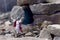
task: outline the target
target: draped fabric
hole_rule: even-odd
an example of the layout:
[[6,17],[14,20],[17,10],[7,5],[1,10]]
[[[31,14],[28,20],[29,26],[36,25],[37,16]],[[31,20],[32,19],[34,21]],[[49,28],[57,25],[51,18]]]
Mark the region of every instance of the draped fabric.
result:
[[33,21],[33,14],[28,5],[27,7],[25,7],[23,8],[24,12],[24,19],[22,23],[22,24],[26,24],[24,25],[29,24],[33,23],[34,19]]

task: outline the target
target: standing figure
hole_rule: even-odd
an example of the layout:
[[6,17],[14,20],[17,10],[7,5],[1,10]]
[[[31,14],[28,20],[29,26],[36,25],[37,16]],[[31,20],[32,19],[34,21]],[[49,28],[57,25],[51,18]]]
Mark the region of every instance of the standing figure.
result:
[[18,17],[15,21],[14,19],[14,24],[15,32],[15,36],[16,38],[18,34],[23,32],[22,29],[21,24],[23,17],[19,18]]

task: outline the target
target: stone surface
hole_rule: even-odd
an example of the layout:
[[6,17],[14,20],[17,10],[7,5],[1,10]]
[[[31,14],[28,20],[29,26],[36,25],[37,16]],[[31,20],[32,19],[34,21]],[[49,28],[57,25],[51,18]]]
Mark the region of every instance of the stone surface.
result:
[[25,34],[27,36],[31,36],[32,34],[33,33],[29,32]]
[[48,32],[46,28],[43,28],[40,33],[39,36],[41,38],[46,38],[52,40],[50,33]]
[[49,25],[48,24],[47,29],[51,34],[57,35],[55,36],[60,36],[60,25],[58,24],[51,24],[53,25]]
[[48,20],[52,21],[54,24],[60,24],[60,12],[59,12],[55,14],[54,14],[50,16],[49,16]]
[[36,24],[41,23],[47,19],[49,17],[46,15],[34,15],[33,18],[34,18],[34,22],[32,23]]
[[60,37],[54,37],[54,39],[52,40],[60,40]]
[[1,20],[5,19],[8,19],[10,15],[10,12],[6,12],[8,13],[2,13],[0,16],[0,20],[3,19]]
[[58,3],[47,3],[43,4],[45,3],[39,3],[41,4],[37,4],[30,6],[33,13],[36,14],[53,14],[57,11],[60,11],[60,4]]
[[60,3],[60,0],[46,0],[47,2],[54,3]]
[[17,0],[17,5],[21,5],[29,3],[27,4],[30,4],[41,3],[45,1],[46,0]]

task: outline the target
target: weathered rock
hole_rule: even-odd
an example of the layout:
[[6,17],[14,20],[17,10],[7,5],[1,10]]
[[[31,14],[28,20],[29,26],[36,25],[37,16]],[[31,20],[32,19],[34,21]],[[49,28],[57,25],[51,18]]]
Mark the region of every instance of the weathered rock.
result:
[[49,17],[46,15],[34,15],[33,18],[34,18],[34,22],[32,23],[36,24],[41,23]]
[[18,6],[14,6],[11,12],[11,17],[12,19],[16,19],[19,15],[20,18],[22,16],[24,12],[22,8],[23,7]]
[[12,37],[12,35],[10,34],[5,34],[6,37]]
[[46,0],[17,0],[17,5],[21,5],[29,3],[27,4],[30,4],[41,3],[45,1]]
[[60,12],[57,12],[57,13],[50,16],[49,16],[48,20],[52,21],[54,24],[60,24]]
[[50,21],[45,20],[45,22],[44,20],[41,26],[41,28],[47,28],[47,26],[52,24],[52,22]]
[[52,34],[57,35],[55,36],[60,36],[60,25],[58,24],[52,24],[54,25],[49,25],[47,26],[47,30]]
[[47,2],[54,3],[60,3],[60,0],[46,0]]
[[6,21],[4,24],[5,25],[4,28],[6,31],[6,32],[11,31],[9,32],[14,32],[14,29],[13,24],[12,26],[10,21]]
[[3,13],[0,15],[0,19],[8,19],[10,16],[10,12],[6,12],[8,13]]
[[26,36],[32,36],[32,34],[33,33],[29,32],[24,35]]
[[50,33],[48,32],[46,28],[43,28],[40,33],[39,37],[42,38],[46,38],[52,40]]
[[41,4],[37,4],[30,6],[33,13],[36,14],[48,14],[46,15],[51,14],[52,14],[56,12],[56,11],[60,11],[60,4],[58,3],[47,3],[43,4],[45,3],[39,3]]

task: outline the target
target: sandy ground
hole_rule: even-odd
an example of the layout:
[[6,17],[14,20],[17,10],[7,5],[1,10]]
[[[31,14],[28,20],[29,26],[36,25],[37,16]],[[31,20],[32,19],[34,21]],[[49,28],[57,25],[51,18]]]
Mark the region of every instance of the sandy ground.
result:
[[4,36],[0,36],[0,40],[46,40],[44,39],[33,37],[26,37],[18,38],[10,37]]

